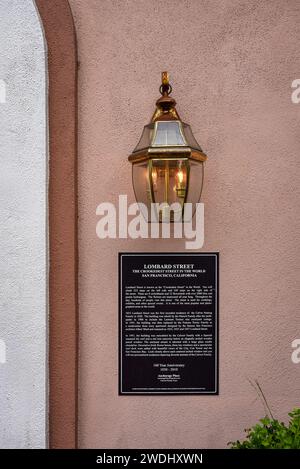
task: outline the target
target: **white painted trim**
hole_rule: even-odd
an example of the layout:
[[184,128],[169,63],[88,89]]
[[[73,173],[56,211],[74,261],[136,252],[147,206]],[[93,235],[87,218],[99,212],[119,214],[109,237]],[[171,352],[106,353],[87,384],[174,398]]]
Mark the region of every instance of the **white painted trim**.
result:
[[1,227],[0,250],[0,271],[1,279],[0,302],[0,338],[6,343],[6,363],[0,364],[0,448],[45,448],[47,444],[47,422],[48,418],[47,401],[48,358],[47,354],[48,320],[48,169],[47,64],[46,43],[38,13],[33,0],[1,0],[0,9],[0,79],[6,83],[6,100],[0,104],[0,160],[1,164],[0,183],[0,221]]

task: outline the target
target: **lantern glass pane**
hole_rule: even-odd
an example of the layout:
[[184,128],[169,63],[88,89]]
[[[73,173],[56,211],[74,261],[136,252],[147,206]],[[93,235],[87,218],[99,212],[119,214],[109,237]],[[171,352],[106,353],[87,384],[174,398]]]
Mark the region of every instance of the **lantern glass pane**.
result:
[[149,171],[148,160],[140,163],[134,163],[132,166],[132,174],[133,184],[136,200],[139,205],[139,207],[145,218],[148,219],[148,215],[146,210],[144,208],[145,205],[150,215],[151,201],[151,194],[149,176]]
[[196,149],[202,151],[192,132],[191,128],[188,124],[182,123],[184,136],[188,146],[194,149]]
[[156,123],[156,130],[152,144],[154,146],[181,146],[186,145],[184,140],[179,121],[160,121]]
[[153,202],[159,205],[159,214],[156,213],[160,221],[181,220],[182,208],[186,198],[189,174],[189,162],[187,158],[178,159],[161,157],[156,159],[152,159],[149,163]]
[[142,135],[134,151],[136,152],[149,147],[151,143],[153,136],[154,128],[154,124],[150,124],[146,126],[144,126],[144,127]]
[[203,184],[204,170],[204,166],[202,162],[198,162],[190,159],[189,185],[188,189],[186,202],[190,203],[195,204],[199,202],[202,190]]
[[202,190],[204,173],[204,166],[202,162],[191,160],[185,157],[171,158],[167,158],[162,154],[156,158],[133,164],[133,173],[132,173],[135,196],[141,212],[147,221],[158,221],[162,222],[175,221],[182,221],[184,204],[188,202],[193,205],[184,208],[184,220],[189,221],[195,213],[196,203],[199,202]]

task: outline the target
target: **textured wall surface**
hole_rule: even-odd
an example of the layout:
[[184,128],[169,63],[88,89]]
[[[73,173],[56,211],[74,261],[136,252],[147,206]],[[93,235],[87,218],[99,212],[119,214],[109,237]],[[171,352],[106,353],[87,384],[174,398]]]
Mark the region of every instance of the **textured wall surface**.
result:
[[[228,441],[242,436],[243,430],[264,414],[263,406],[246,378],[258,379],[276,416],[285,420],[288,410],[299,404],[300,386],[300,367],[291,362],[291,341],[300,334],[299,308],[300,294],[299,204],[300,200],[299,126],[300,106],[291,103],[291,82],[300,75],[300,6],[297,0],[263,2],[256,0],[192,1],[178,0],[152,1],[70,0],[77,29],[80,62],[79,81],[79,115],[80,329],[80,443],[82,447],[225,447]],[[133,201],[130,166],[126,158],[139,139],[143,125],[150,119],[158,92],[161,70],[169,70],[180,117],[192,125],[196,137],[208,155],[203,201],[205,205],[205,251],[220,251],[220,396],[128,397],[117,395],[118,367],[117,301],[118,295],[117,251],[184,251],[184,242],[180,240],[98,240],[95,233],[97,204],[104,201],[117,202],[119,194],[128,194],[129,201]]]
[[0,102],[0,157],[1,161],[0,182],[0,221],[1,227],[0,250],[0,271],[1,279],[0,302],[0,339],[6,343],[6,363],[0,363],[0,448],[13,448],[46,447],[46,376],[47,270],[47,225],[46,221],[47,199],[47,165],[45,45],[39,18],[32,0],[1,0],[0,7],[1,26],[0,31],[1,54],[0,59],[0,79],[6,83],[6,102]]

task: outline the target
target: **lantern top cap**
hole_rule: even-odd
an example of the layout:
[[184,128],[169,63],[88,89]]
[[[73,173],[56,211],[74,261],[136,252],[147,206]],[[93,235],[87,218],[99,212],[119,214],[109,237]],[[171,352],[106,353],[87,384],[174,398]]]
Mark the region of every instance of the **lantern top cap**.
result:
[[169,96],[172,92],[172,87],[169,81],[169,73],[165,70],[162,74],[162,82],[159,89],[161,96],[156,103],[156,109],[152,117],[151,122],[155,122],[160,120],[181,120],[176,109],[176,102],[173,97]]
[[156,103],[156,109],[151,120],[150,124],[145,126],[141,137],[137,145],[132,153],[129,157],[129,161],[133,163],[143,160],[165,156],[172,158],[184,157],[201,162],[205,161],[207,157],[196,140],[189,125],[183,122],[180,118],[175,107],[176,103],[175,99],[171,97],[172,87],[169,82],[169,75],[166,71],[162,73],[162,82],[159,89],[161,96]]

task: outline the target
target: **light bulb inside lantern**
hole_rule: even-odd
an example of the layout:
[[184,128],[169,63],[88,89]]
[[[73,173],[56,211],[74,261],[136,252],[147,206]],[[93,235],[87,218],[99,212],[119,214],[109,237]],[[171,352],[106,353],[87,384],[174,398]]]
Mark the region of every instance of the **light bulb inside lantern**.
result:
[[182,170],[179,170],[177,174],[177,178],[180,185],[181,184],[183,183],[184,175]]
[[152,169],[152,180],[154,185],[158,184],[157,183],[157,178],[158,176],[157,171],[156,169]]
[[180,199],[184,199],[185,195],[185,190],[184,177],[184,173],[182,169],[181,168],[177,171],[176,176],[176,189],[177,195]]

